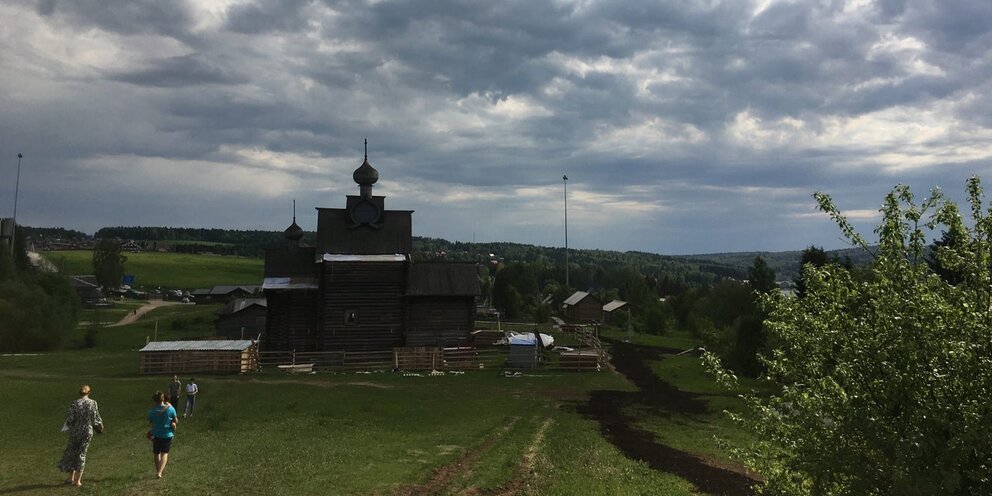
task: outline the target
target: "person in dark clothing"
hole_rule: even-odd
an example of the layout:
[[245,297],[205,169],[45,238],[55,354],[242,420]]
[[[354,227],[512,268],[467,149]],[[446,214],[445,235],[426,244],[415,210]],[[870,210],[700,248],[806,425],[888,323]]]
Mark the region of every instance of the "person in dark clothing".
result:
[[181,388],[182,384],[179,380],[177,375],[174,375],[168,386],[169,399],[169,403],[174,407],[178,405]]

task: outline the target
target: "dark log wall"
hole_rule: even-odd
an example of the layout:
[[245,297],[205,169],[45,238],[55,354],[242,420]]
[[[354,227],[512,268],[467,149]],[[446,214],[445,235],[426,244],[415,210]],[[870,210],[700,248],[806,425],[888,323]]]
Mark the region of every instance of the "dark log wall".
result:
[[318,208],[318,221],[317,248],[319,253],[356,254],[403,254],[412,252],[412,211],[395,211],[389,210],[382,212],[382,222],[377,229],[367,226],[354,228],[349,212],[345,209]]
[[266,290],[267,306],[266,332],[262,340],[262,349],[266,351],[292,351],[315,351],[317,347],[317,339],[318,332],[316,316],[318,311],[316,290]]
[[580,301],[575,305],[568,307],[567,312],[568,319],[572,322],[587,322],[600,321],[602,317],[602,304],[595,298],[591,296],[587,296]]
[[221,316],[216,322],[216,327],[217,335],[222,336],[228,339],[256,339],[258,335],[264,333],[266,329],[267,311],[266,307],[254,305],[234,314]]
[[[383,350],[402,345],[404,322],[404,299],[406,280],[406,266],[404,262],[324,262],[321,280],[321,330],[318,346],[323,350]],[[355,312],[353,321],[347,322],[348,312]]]
[[430,346],[447,347],[462,344],[466,341],[474,325],[474,296],[423,296],[407,298],[407,317],[406,346]]

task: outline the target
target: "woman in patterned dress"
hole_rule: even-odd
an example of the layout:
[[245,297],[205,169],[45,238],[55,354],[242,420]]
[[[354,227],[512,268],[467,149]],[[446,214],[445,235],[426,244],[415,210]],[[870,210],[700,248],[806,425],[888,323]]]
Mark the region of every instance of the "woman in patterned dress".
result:
[[72,402],[69,407],[65,422],[69,435],[68,445],[58,467],[61,471],[70,473],[70,478],[65,483],[78,486],[82,485],[81,480],[85,464],[86,454],[94,431],[102,433],[104,429],[96,401],[88,398],[91,388],[87,385],[82,385],[79,390],[80,398]]

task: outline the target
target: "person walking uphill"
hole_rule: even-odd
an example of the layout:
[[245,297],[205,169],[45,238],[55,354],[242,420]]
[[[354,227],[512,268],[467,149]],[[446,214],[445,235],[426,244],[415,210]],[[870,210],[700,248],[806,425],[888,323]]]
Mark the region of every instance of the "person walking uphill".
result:
[[156,471],[156,478],[161,478],[168,461],[168,457],[178,422],[175,408],[165,403],[165,395],[160,391],[156,391],[152,397],[154,405],[149,411],[148,416],[151,427],[153,459]]
[[190,378],[189,382],[185,385],[186,400],[183,417],[192,416],[194,412],[196,394],[199,392],[194,378]]
[[69,434],[68,445],[57,467],[62,471],[70,473],[70,477],[65,483],[77,486],[82,486],[81,480],[85,466],[87,451],[94,432],[101,433],[105,430],[98,409],[97,402],[89,398],[91,390],[90,386],[82,385],[79,391],[80,398],[70,403],[63,430],[67,429]]

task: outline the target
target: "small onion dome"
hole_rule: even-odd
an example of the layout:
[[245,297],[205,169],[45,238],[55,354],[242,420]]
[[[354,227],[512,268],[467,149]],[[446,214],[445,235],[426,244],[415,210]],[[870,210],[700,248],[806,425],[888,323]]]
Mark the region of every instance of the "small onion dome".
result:
[[293,222],[284,232],[284,236],[288,239],[293,241],[297,241],[301,239],[304,233],[303,229],[295,223],[295,217]]
[[378,171],[369,163],[366,156],[366,158],[360,167],[354,171],[353,178],[356,183],[360,185],[371,185],[377,182],[379,175]]

